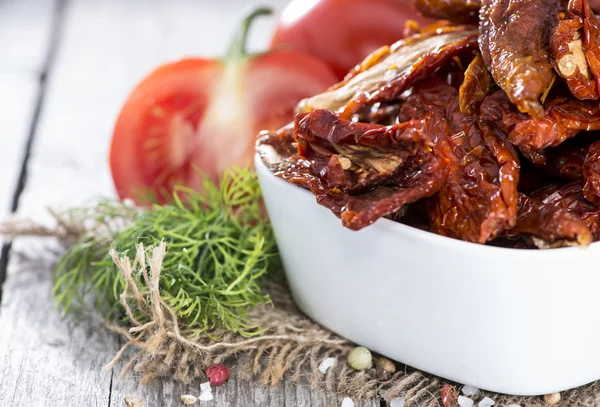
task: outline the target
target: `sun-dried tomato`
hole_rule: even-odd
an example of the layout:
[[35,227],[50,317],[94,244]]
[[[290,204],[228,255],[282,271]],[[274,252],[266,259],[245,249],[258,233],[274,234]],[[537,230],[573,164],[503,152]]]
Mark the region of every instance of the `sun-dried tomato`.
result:
[[[566,246],[571,245],[587,245],[591,243],[593,238],[589,228],[583,220],[553,200],[547,201],[530,197],[524,194],[520,194],[518,205],[519,214],[516,226],[506,234],[512,236],[520,234],[530,235],[537,239],[533,241],[538,247],[543,248]],[[556,194],[561,194],[560,189],[556,188]]]
[[[600,0],[589,0],[588,2],[591,8],[596,11],[600,11]],[[572,0],[561,0],[561,10],[565,12],[568,8],[571,1]],[[466,0],[464,1],[468,1],[470,0]]]
[[443,407],[458,407],[458,400],[459,394],[455,387],[446,383],[441,390],[441,399]]
[[316,109],[324,109],[340,112],[340,117],[350,119],[365,107],[380,102],[390,102],[400,99],[403,92],[419,80],[429,77],[438,69],[453,58],[466,52],[474,50],[477,45],[477,31],[471,28],[461,27],[443,27],[438,30],[425,32],[400,41],[391,47],[373,55],[349,74],[344,81],[325,92],[302,101],[299,106],[300,112],[309,112]]
[[589,146],[568,146],[563,144],[557,147],[536,151],[522,151],[525,158],[535,166],[550,175],[557,178],[563,178],[569,180],[576,180],[581,179],[582,175],[584,162]]
[[[476,24],[478,21],[482,0],[411,0],[417,10],[425,16],[432,18],[447,20],[460,24]],[[592,9],[597,11],[600,10],[600,0],[588,0]],[[560,10],[565,11],[568,7],[569,0],[560,0]]]
[[597,141],[588,147],[583,164],[583,169],[582,173],[584,181],[582,192],[583,196],[590,202],[596,205],[600,205],[600,141]]
[[[304,101],[293,124],[277,132],[260,134],[257,150],[276,175],[312,191],[318,203],[330,209],[349,229],[360,230],[384,216],[438,234],[474,242],[522,248],[586,245],[600,238],[600,142],[594,130],[600,130],[600,104],[596,101],[575,99],[597,99],[600,64],[599,25],[587,0],[570,0],[568,9],[559,9],[558,0],[482,0],[480,35],[481,56],[474,54],[477,33],[467,27],[451,27],[446,21],[433,28],[408,27],[418,34],[375,52],[347,76],[344,81],[322,94]],[[554,87],[549,48],[551,30],[554,66],[561,76]],[[517,149],[524,158],[522,172]],[[558,14],[563,21],[554,29]],[[462,7],[469,1],[452,3]],[[423,0],[422,5],[437,3]]]
[[582,192],[583,186],[581,181],[576,181],[565,185],[561,184],[549,184],[530,194],[532,198],[542,201],[545,205],[554,207],[567,209],[570,213],[574,215],[584,223],[591,232],[591,237],[580,238],[579,243],[584,245],[588,244],[593,240],[600,240],[600,208],[585,199]]
[[570,19],[559,22],[552,35],[551,43],[554,65],[557,71],[566,82],[573,95],[579,99],[598,99],[599,95],[596,81],[592,76],[583,49],[583,43],[581,30],[583,26],[581,19]]
[[596,205],[600,205],[600,140],[591,144],[582,146],[559,145],[560,146],[543,150],[526,153],[525,156],[532,164],[553,176],[569,180],[583,180],[583,184],[582,193],[586,200]]
[[481,0],[413,0],[413,3],[416,9],[423,15],[431,18],[447,20],[460,24],[477,24],[479,16],[479,10],[481,6]]
[[545,116],[538,118],[534,118],[519,112],[509,100],[503,91],[498,91],[488,96],[483,102],[480,109],[482,120],[499,127],[507,135],[510,142],[525,151],[538,150],[557,145],[574,136],[583,130],[600,130],[600,104],[592,101],[581,101],[558,97],[547,101],[544,105]]
[[476,113],[476,107],[482,102],[489,92],[490,86],[490,76],[484,61],[480,54],[477,54],[475,58],[472,60],[464,74],[464,81],[460,88],[459,98],[460,102],[460,109],[462,113],[466,115]]
[[[308,114],[296,116],[295,135],[298,145],[298,155],[289,155],[285,148],[277,147],[278,142],[291,144],[289,129],[279,134],[264,134],[259,141],[259,150],[275,174],[289,181],[310,189],[315,195],[318,203],[328,208],[341,218],[345,226],[356,230],[367,226],[382,217],[391,215],[407,204],[432,195],[440,189],[447,176],[446,164],[432,153],[431,143],[434,138],[430,134],[435,128],[430,124],[438,122],[430,112],[421,120],[416,119],[399,125],[391,126],[357,123],[340,119],[334,113],[324,110],[317,110]],[[283,153],[284,157],[270,158],[265,146],[272,148],[277,153]]]
[[312,169],[326,187],[332,189],[336,188],[346,193],[356,193],[383,184],[396,174],[406,164],[408,159],[422,154],[427,149],[431,150],[432,140],[428,134],[419,129],[420,123],[405,122],[397,125],[385,126],[363,123],[356,123],[341,119],[332,112],[325,110],[316,110],[308,114],[298,115],[295,122],[295,135],[297,140],[298,156],[312,162]]
[[341,119],[331,111],[317,110],[297,117],[295,123],[295,135],[298,145],[298,156],[310,163],[310,172],[316,176],[307,185],[317,197],[317,201],[330,209],[339,216],[346,227],[357,230],[369,225],[381,217],[393,214],[404,205],[434,194],[445,181],[447,172],[443,162],[431,153],[435,137],[429,124],[437,121],[431,113],[427,114],[427,120],[414,120],[391,126],[357,123]]
[[483,0],[480,15],[480,30],[479,43],[483,58],[498,86],[506,91],[510,99],[521,111],[536,117],[543,116],[544,111],[541,103],[555,80],[548,45],[551,32],[557,23],[558,8],[559,4],[557,0]]
[[600,24],[595,14],[590,6],[590,2],[587,0],[571,0],[569,3],[569,11],[574,15],[579,17],[583,22],[583,48],[590,71],[596,79],[598,86],[600,86]]
[[571,18],[559,22],[552,35],[551,42],[555,68],[560,75],[564,78],[572,93],[579,99],[600,99],[600,26],[588,0],[571,0],[568,5],[568,12]]
[[449,180],[435,196],[430,199],[429,210],[431,230],[439,234],[474,242],[484,243],[515,224],[517,213],[517,186],[519,178],[519,165],[516,153],[501,135],[491,129],[481,131],[476,118],[472,116],[465,116],[460,112],[458,104],[458,93],[456,89],[438,80],[432,79],[415,87],[412,95],[403,107],[400,119],[407,119],[426,112],[436,112],[436,116],[444,117],[445,130],[434,146],[434,153],[449,163]]

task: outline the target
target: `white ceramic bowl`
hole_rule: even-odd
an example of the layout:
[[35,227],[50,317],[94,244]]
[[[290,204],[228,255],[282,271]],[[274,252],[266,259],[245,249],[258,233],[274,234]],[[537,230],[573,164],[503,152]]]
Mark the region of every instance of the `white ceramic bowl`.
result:
[[329,210],[317,204],[311,193],[275,177],[257,156],[256,167],[268,212],[271,219],[293,296],[299,308],[314,320],[340,335],[400,362],[447,379],[501,393],[524,395],[538,395],[568,389],[600,379],[600,243],[585,249],[519,250],[483,246],[443,237],[384,219],[358,232],[347,230]]

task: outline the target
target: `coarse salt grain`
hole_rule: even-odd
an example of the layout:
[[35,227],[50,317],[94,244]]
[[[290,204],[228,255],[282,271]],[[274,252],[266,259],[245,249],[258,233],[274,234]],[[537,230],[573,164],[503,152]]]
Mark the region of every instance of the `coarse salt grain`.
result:
[[326,374],[326,373],[330,367],[332,367],[335,363],[335,359],[333,358],[326,358],[326,359],[322,361],[318,368],[319,370],[322,374]]
[[462,389],[462,393],[466,396],[472,396],[477,394],[481,391],[479,389],[473,386],[469,385],[465,385]]
[[348,397],[347,397],[343,399],[341,407],[354,407],[355,405],[353,401]]
[[487,396],[478,403],[478,407],[490,407],[494,405],[495,403],[493,400],[488,397]]
[[210,401],[214,398],[212,393],[209,389],[208,391],[202,392],[199,398],[200,401]]
[[473,407],[474,403],[475,402],[471,399],[467,397],[463,396],[459,396],[457,401],[458,401],[459,406],[464,407]]
[[399,397],[391,400],[390,405],[390,407],[403,407],[405,406],[405,402],[404,398],[400,397]]
[[211,387],[209,382],[205,382],[200,384],[201,393],[198,399],[201,401],[209,401],[213,400],[213,396]]
[[211,387],[209,382],[204,382],[206,383],[201,383],[200,386],[201,393],[208,392],[212,391],[211,390]]

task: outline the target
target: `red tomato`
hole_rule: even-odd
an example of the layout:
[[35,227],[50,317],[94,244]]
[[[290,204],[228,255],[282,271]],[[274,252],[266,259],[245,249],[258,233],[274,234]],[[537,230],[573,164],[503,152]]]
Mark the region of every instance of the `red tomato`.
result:
[[140,204],[153,200],[163,203],[168,201],[175,185],[199,186],[200,178],[207,174],[216,180],[228,168],[233,166],[242,167],[252,164],[256,134],[262,129],[276,129],[292,120],[293,110],[297,102],[324,90],[336,81],[336,76],[327,65],[312,56],[294,51],[276,51],[250,57],[245,53],[245,41],[250,23],[256,16],[270,13],[269,9],[260,9],[250,15],[245,21],[225,60],[213,60],[196,58],[165,64],[154,71],[135,88],[124,105],[115,125],[110,154],[110,164],[116,189],[120,198],[131,198]]
[[294,50],[308,53],[328,63],[341,79],[352,68],[372,52],[382,46],[392,44],[403,37],[404,23],[408,20],[413,20],[423,24],[428,24],[434,21],[419,15],[407,1],[399,0],[293,0],[283,11],[271,44],[272,48],[289,46]]

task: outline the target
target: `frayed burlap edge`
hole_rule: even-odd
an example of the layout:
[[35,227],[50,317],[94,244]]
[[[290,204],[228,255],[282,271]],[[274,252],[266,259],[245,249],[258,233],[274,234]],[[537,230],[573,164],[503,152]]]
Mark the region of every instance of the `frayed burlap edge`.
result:
[[[160,296],[159,280],[163,258],[167,255],[165,244],[148,250],[139,245],[134,261],[111,250],[111,256],[126,281],[126,287],[121,296],[121,302],[129,318],[127,325],[104,321],[109,330],[124,336],[126,343],[106,368],[114,368],[118,362],[124,362],[123,375],[133,370],[144,384],[155,377],[168,376],[185,383],[206,379],[204,373],[207,367],[215,363],[241,362],[242,379],[258,380],[266,385],[275,385],[285,380],[308,384],[313,388],[320,388],[357,399],[379,397],[389,401],[396,397],[404,397],[407,406],[442,406],[440,392],[447,381],[402,365],[388,380],[379,380],[375,369],[358,372],[350,368],[346,361],[348,353],[354,345],[317,324],[306,317],[296,308],[286,287],[272,283],[266,284],[265,289],[272,299],[273,305],[260,306],[251,311],[251,318],[265,329],[257,337],[245,338],[224,330],[218,330],[200,336],[179,323],[173,311]],[[91,230],[70,219],[56,215],[57,228],[49,228],[33,222],[13,219],[0,224],[0,234],[10,237],[26,236],[55,237],[67,245]],[[589,407],[600,406],[600,381],[562,394],[561,406]],[[495,406],[507,406],[511,404],[532,407],[541,407],[546,405],[541,397],[519,397],[485,393],[478,398],[489,397],[495,401]],[[335,364],[323,375],[317,366],[328,357],[335,358]],[[143,323],[135,318],[140,312],[146,317]]]

